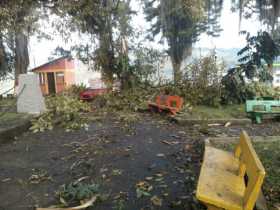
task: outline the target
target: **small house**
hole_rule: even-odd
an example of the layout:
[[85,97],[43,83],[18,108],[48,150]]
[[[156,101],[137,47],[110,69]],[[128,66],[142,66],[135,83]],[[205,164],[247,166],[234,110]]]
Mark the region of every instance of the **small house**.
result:
[[43,95],[55,94],[61,92],[71,85],[75,84],[75,67],[74,60],[71,58],[67,56],[68,57],[62,57],[49,62],[35,68],[31,70],[33,72],[39,74],[40,85]]

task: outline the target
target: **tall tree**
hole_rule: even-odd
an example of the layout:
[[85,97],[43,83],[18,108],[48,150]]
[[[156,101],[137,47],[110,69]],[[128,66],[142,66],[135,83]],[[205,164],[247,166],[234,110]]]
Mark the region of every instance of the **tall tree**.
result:
[[[120,77],[118,66],[118,57],[120,53],[127,54],[124,51],[116,48],[127,46],[127,36],[131,31],[129,25],[130,17],[132,13],[130,6],[130,0],[112,0],[94,1],[82,0],[77,2],[76,0],[70,0],[68,1],[62,1],[58,4],[60,9],[57,14],[63,17],[67,14],[70,16],[70,23],[80,31],[89,35],[92,39],[97,44],[97,48],[90,52],[89,51],[89,45],[92,45],[90,42],[88,46],[78,47],[79,54],[86,56],[88,58],[83,58],[84,61],[88,59],[93,60],[97,69],[101,70],[103,77],[108,83],[112,83],[114,79],[114,74]],[[87,53],[83,53],[80,51],[88,51]]]
[[273,74],[272,70],[274,61],[280,54],[280,47],[279,43],[272,38],[269,33],[260,31],[256,36],[252,36],[247,32],[242,32],[246,34],[246,39],[247,43],[245,47],[241,49],[238,53],[239,56],[243,56],[239,60],[241,66],[245,74],[248,79],[252,79],[253,77],[257,77],[260,81],[264,81],[264,82],[273,80]]
[[9,71],[8,66],[8,59],[6,50],[4,46],[4,44],[2,34],[0,34],[0,80],[6,76]]
[[[152,22],[151,30],[153,37],[161,33],[163,37],[167,42],[169,47],[167,52],[171,59],[173,67],[174,83],[178,82],[181,77],[181,65],[184,58],[190,55],[192,50],[192,44],[197,41],[200,34],[205,31],[208,31],[210,35],[216,35],[216,32],[221,30],[216,24],[217,14],[219,13],[208,14],[207,18],[206,7],[213,8],[212,4],[205,4],[204,0],[145,0],[145,12],[147,21]],[[211,23],[214,27],[209,27]]]
[[[257,15],[262,23],[268,27],[267,30],[272,34],[279,26],[280,6],[280,1],[278,0],[232,0],[232,7],[233,11],[238,11],[239,13],[239,21],[241,22],[243,17],[244,18],[250,18],[254,16],[252,15]],[[222,2],[225,0],[221,0]]]
[[29,59],[28,44],[30,35],[34,30],[37,25],[35,24],[39,17],[39,13],[37,10],[41,6],[41,1],[37,0],[22,0],[18,1],[16,0],[4,0],[0,2],[0,14],[1,24],[0,31],[2,35],[2,42],[9,48],[8,51],[12,52],[13,57],[14,61],[15,83],[17,84],[18,74],[26,73],[29,65]]

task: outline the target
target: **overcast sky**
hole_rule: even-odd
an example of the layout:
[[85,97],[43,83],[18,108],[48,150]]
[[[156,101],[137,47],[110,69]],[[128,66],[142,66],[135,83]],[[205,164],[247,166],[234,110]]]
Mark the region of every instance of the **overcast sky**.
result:
[[[232,13],[230,9],[231,0],[226,0],[224,6],[221,19],[221,26],[223,30],[218,38],[211,38],[204,34],[200,36],[200,41],[195,44],[195,47],[205,48],[238,48],[243,47],[245,43],[244,36],[239,36],[239,17],[238,13]],[[67,44],[62,38],[57,36],[52,40],[42,40],[39,42],[34,36],[30,42],[30,53],[31,57],[30,62],[30,68],[36,66],[48,61],[48,58],[53,50],[58,46],[64,47],[65,49],[69,49],[70,46],[80,41],[81,37],[77,35],[75,35],[72,40],[68,40]],[[137,1],[138,0],[132,0],[131,6],[133,10],[138,11],[138,15],[133,17],[133,26],[140,30],[145,31],[149,28],[149,24],[145,20],[141,7]],[[258,31],[261,27],[256,18],[248,20],[242,20],[241,26],[241,30],[246,30],[254,34]],[[162,46],[155,42],[146,42],[146,44],[155,47],[161,48]],[[46,24],[45,29],[51,33],[52,29]]]

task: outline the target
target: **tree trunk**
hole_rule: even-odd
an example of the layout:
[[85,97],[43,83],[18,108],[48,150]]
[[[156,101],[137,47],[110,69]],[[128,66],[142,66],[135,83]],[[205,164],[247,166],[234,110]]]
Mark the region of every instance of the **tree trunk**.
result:
[[[177,84],[182,78],[182,70],[181,72],[182,61],[188,57],[191,56],[192,52],[192,43],[190,42],[188,42],[188,46],[185,46],[184,51],[178,54],[177,52],[175,53],[173,49],[173,53],[170,53],[170,55],[172,63],[173,69],[173,73],[174,83]],[[175,47],[179,45],[179,43],[175,43],[172,48],[177,48]]]
[[5,76],[8,71],[8,67],[7,62],[5,49],[3,43],[3,39],[1,35],[0,33],[0,80],[2,76]]
[[115,55],[113,43],[113,32],[111,19],[111,15],[110,15],[104,19],[104,25],[101,30],[99,35],[100,53],[101,53],[99,59],[100,64],[102,73],[103,80],[110,86],[113,86],[114,78],[115,59]]
[[268,71],[270,75],[273,75],[273,63],[269,64],[268,65]]
[[174,83],[176,84],[180,81],[182,77],[181,66],[181,62],[178,62],[172,61],[173,71],[173,75]]
[[15,85],[19,84],[18,83],[18,77],[20,74],[24,74],[27,73],[27,69],[29,65],[29,61],[28,42],[28,37],[23,33],[19,31],[17,31],[15,37]]
[[[107,84],[112,85],[113,81],[113,77],[114,59],[114,55],[112,51],[109,43],[107,38],[105,38],[105,39],[101,37],[100,44],[100,50],[99,61],[101,68],[102,75],[103,79]],[[108,35],[103,35],[106,36]]]

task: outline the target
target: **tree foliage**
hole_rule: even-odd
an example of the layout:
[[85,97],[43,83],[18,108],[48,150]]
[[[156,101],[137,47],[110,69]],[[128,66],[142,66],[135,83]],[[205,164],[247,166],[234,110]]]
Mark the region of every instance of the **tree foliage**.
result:
[[[274,59],[280,54],[280,48],[279,44],[277,40],[273,40],[271,36],[266,32],[258,32],[257,36],[250,36],[250,33],[245,33],[247,42],[246,46],[239,51],[238,55],[242,57],[239,59],[240,65],[235,68],[230,69],[227,75],[226,74],[222,80],[222,83],[224,87],[224,102],[240,103],[244,102],[247,98],[252,98],[254,94],[251,87],[247,85],[246,80],[247,79],[252,81],[255,77],[261,82],[265,82],[273,80],[272,73],[272,67]],[[258,89],[256,87],[256,92]]]
[[212,3],[207,4],[202,0],[196,1],[190,0],[186,1],[180,0],[145,0],[145,12],[147,21],[152,22],[151,30],[152,38],[161,33],[161,34],[168,44],[168,48],[167,52],[170,57],[172,62],[175,82],[179,82],[181,75],[181,66],[183,59],[191,54],[192,44],[198,40],[199,35],[203,32],[208,31],[210,35],[218,35],[215,33],[220,30],[217,24],[218,10],[212,13],[207,13],[208,9],[212,11],[213,7]]
[[71,0],[67,1],[60,1],[52,7],[56,8],[55,12],[63,18],[64,18],[66,13],[68,18],[69,24],[73,29],[90,36],[90,43],[80,45],[74,48],[78,53],[82,61],[89,63],[94,63],[95,70],[100,70],[103,76],[103,79],[109,83],[112,83],[114,79],[114,75],[120,76],[118,67],[121,59],[125,59],[128,50],[127,37],[132,36],[132,31],[130,24],[131,16],[133,12],[130,8],[130,0],[114,0],[94,1],[82,0],[80,1]]
[[[244,72],[247,78],[251,79],[256,76],[263,81],[272,80],[272,68],[273,62],[276,57],[280,55],[280,45],[274,40],[272,38],[268,33],[264,31],[264,32],[260,31],[256,36],[251,36],[250,33],[242,32],[246,34],[246,38],[247,42],[246,46],[239,51],[238,54],[242,58],[238,59]],[[264,74],[265,71],[268,74]],[[270,70],[270,72],[267,71]]]
[[[243,17],[244,18],[251,18],[255,16],[253,15],[257,15],[262,24],[266,25],[269,32],[274,33],[276,29],[280,26],[279,25],[278,19],[280,15],[280,1],[278,0],[232,0],[232,10],[234,11],[238,11],[239,13],[239,21],[241,22]],[[221,0],[222,4],[225,0]]]
[[15,79],[17,80],[18,75],[22,73],[26,73],[29,63],[29,59],[28,44],[30,36],[36,32],[38,28],[37,22],[41,16],[41,12],[39,10],[43,1],[37,0],[4,0],[0,2],[0,52],[1,68],[2,76],[5,76],[7,72],[15,71]]

